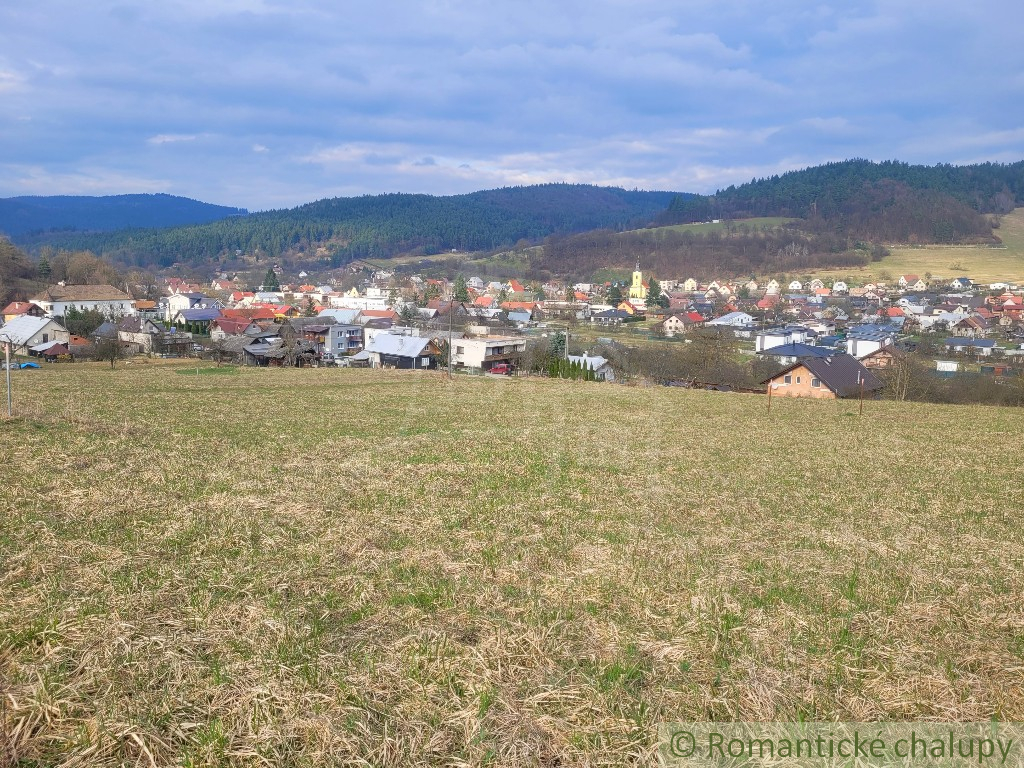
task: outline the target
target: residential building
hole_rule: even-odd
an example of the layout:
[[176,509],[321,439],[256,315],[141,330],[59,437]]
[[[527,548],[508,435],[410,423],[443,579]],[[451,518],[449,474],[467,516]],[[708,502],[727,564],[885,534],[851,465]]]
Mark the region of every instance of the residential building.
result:
[[452,363],[455,367],[487,370],[497,363],[506,363],[514,367],[518,367],[522,356],[526,348],[526,340],[520,337],[484,337],[459,339],[452,342]]
[[873,395],[884,386],[879,378],[851,355],[835,355],[830,357],[801,359],[762,383],[770,388],[770,395],[776,397],[806,397],[820,399],[834,399]]
[[0,343],[10,342],[12,354],[27,354],[30,347],[55,341],[64,344],[68,344],[70,340],[70,335],[66,329],[51,317],[36,317],[29,315],[22,315],[5,324],[0,330]]
[[48,317],[63,317],[71,306],[80,311],[98,310],[108,317],[118,317],[131,316],[136,313],[135,302],[128,294],[109,285],[65,285],[57,284],[50,287],[30,300],[38,305]]

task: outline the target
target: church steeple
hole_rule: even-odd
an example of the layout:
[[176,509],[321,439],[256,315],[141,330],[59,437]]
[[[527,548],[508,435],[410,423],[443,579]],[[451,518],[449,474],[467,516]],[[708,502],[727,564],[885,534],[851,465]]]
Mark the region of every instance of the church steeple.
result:
[[632,283],[629,292],[629,299],[646,299],[648,290],[643,284],[643,278],[640,266],[639,256],[636,262],[636,266],[632,276]]

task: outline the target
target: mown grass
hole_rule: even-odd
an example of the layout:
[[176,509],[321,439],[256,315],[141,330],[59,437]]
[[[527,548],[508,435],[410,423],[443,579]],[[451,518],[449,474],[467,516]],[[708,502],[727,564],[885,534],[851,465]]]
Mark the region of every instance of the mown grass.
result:
[[455,378],[416,373],[330,370],[240,370],[236,376],[166,376],[171,368],[66,366],[44,370],[16,392],[16,420],[2,423],[8,457],[0,466],[0,760],[19,765],[617,765],[652,761],[657,722],[697,719],[1023,719],[1024,617],[1019,438],[1024,414],[1014,410],[867,403],[861,418],[854,403],[775,400],[770,416],[761,397],[539,380]]

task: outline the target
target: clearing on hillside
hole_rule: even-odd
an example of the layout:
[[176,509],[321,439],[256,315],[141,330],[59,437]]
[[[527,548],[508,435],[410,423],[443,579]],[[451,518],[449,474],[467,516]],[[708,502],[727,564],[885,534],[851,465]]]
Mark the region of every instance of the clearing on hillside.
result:
[[777,400],[768,415],[762,397],[544,380],[458,377],[389,371],[244,369],[231,376],[166,376],[167,367],[49,367],[15,381],[16,418],[3,424],[8,452],[0,470],[0,763],[24,765],[323,765],[328,764],[617,765],[652,761],[658,722],[686,720],[1024,720],[1024,616],[1019,435],[1024,431],[1024,411],[869,402],[862,417],[849,402]]

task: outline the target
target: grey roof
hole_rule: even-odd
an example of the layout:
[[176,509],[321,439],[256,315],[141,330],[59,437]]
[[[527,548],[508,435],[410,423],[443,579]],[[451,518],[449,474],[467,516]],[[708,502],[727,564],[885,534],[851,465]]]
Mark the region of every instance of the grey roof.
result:
[[826,349],[821,347],[792,342],[780,345],[759,352],[760,355],[772,357],[795,357],[799,359],[814,358],[822,358],[832,356],[836,354],[835,349]]
[[188,322],[207,321],[215,320],[221,317],[221,313],[219,309],[210,309],[194,308],[192,309],[184,309],[178,312],[176,316]]
[[427,338],[395,335],[391,334],[381,333],[376,335],[366,347],[365,352],[404,357],[417,357],[422,355],[425,348],[429,345],[431,340]]
[[955,338],[946,338],[945,341],[946,346],[957,347],[957,346],[964,347],[993,348],[996,344],[995,340],[987,339]]
[[324,309],[319,314],[320,318],[332,317],[338,323],[351,324],[356,323],[360,314],[360,310],[354,309]]
[[42,318],[26,315],[22,315],[11,320],[0,329],[0,338],[10,339],[11,343],[17,346],[25,344],[29,339],[40,331],[48,324],[52,322],[62,330],[64,328],[50,318]]
[[580,356],[572,355],[568,355],[569,362],[574,362],[594,371],[598,370],[603,366],[608,364],[608,360],[601,356],[592,356],[584,355]]

